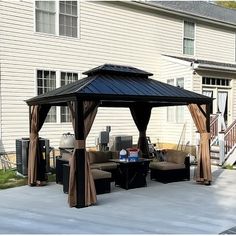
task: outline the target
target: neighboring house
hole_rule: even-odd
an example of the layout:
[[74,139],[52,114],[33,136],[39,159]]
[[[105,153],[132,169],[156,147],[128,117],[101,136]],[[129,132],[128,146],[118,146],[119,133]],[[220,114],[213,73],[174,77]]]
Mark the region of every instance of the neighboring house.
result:
[[[154,74],[153,78],[167,83],[210,96],[215,98],[212,108],[212,113],[225,109],[225,119],[229,125],[236,117],[236,63],[236,11],[228,9],[203,1],[169,1],[155,2],[135,1],[131,2],[115,1],[81,1],[38,1],[34,2],[29,0],[13,1],[1,0],[0,5],[0,121],[0,145],[1,151],[15,151],[15,139],[29,136],[28,116],[29,110],[24,100],[45,92],[83,77],[82,72],[105,63],[129,65],[145,70]],[[147,132],[153,142],[179,144],[177,143],[195,145],[195,129],[187,107],[154,108]],[[124,134],[133,135],[135,143],[137,141],[138,133],[128,110],[119,108],[100,108],[90,134],[87,140],[87,146],[95,146],[95,138],[107,125],[111,125],[111,135]],[[52,146],[58,148],[60,138],[63,133],[72,131],[67,108],[52,108],[45,124],[40,133],[41,137],[49,138]]]

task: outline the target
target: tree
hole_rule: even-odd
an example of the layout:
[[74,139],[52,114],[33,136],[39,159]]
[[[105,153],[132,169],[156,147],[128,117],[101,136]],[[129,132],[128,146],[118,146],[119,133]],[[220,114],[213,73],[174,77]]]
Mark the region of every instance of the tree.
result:
[[227,8],[236,9],[236,1],[222,1],[216,0],[215,2],[216,4]]

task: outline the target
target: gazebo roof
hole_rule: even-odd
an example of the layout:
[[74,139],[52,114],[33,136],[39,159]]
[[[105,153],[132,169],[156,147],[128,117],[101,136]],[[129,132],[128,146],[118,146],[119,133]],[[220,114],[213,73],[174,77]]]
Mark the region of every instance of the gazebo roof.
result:
[[142,70],[132,67],[108,64],[103,65],[82,73],[87,75],[87,77],[70,84],[61,87],[44,94],[32,98],[26,101],[28,105],[44,104],[57,105],[65,105],[66,102],[77,99],[86,100],[94,100],[101,101],[101,106],[127,106],[131,103],[136,102],[147,102],[154,106],[186,105],[191,103],[200,104],[207,104],[212,102],[212,98],[177,87],[149,78],[152,74]]

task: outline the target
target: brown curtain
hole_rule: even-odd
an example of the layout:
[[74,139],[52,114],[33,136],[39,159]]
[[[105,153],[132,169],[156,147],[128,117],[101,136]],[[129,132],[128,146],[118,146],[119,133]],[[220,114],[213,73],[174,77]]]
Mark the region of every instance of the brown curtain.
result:
[[31,109],[30,132],[29,155],[28,160],[28,184],[32,186],[36,185],[37,181],[42,181],[46,180],[45,177],[45,161],[43,158],[42,152],[40,149],[38,133],[40,130],[45,120],[49,110],[50,110],[50,105],[35,105],[34,107],[33,105]]
[[[97,113],[97,110],[99,103],[91,101],[84,101],[83,104],[84,110],[82,111],[84,115],[84,139],[82,142],[78,140],[75,140],[75,148],[81,148],[81,147],[85,149],[85,140],[89,133]],[[96,191],[95,186],[90,167],[89,159],[85,153],[86,157],[85,166],[85,202],[86,206],[88,206],[96,203]],[[72,158],[70,164],[70,168],[69,189],[68,200],[70,207],[72,207],[77,205],[76,181],[76,163],[75,150],[74,150]],[[74,107],[75,103],[68,103],[71,112],[73,128],[75,129],[75,111]]]
[[131,114],[136,125],[139,131],[138,147],[142,152],[144,158],[149,158],[149,149],[147,140],[146,136],[146,132],[147,126],[149,122],[151,114],[152,107],[147,103],[137,103],[130,107]]
[[[210,159],[210,147],[209,149],[210,134],[207,130],[206,119],[206,117],[198,106],[199,105],[193,104],[189,104],[188,107],[191,114],[194,122],[197,129],[200,134],[200,143],[198,161],[197,169],[195,175],[196,180],[197,182],[201,182],[209,185],[212,180],[211,168]],[[205,107],[206,106],[202,106],[203,111]]]

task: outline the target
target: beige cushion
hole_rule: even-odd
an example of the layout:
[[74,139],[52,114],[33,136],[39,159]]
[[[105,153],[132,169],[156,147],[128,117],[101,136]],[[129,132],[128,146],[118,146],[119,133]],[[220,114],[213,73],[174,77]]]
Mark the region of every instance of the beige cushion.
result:
[[93,178],[96,180],[96,179],[100,179],[111,178],[111,176],[112,176],[110,172],[108,172],[96,169],[93,169],[91,170]]
[[91,169],[95,169],[106,170],[111,170],[116,169],[118,164],[116,163],[110,162],[106,162],[104,163],[96,163],[90,164]]
[[112,153],[109,151],[104,151],[106,152],[100,151],[90,151],[89,154],[90,163],[102,163],[110,161],[108,160],[112,158]]
[[164,162],[151,162],[149,166],[152,169],[167,170],[180,169],[184,169],[185,167],[185,165],[183,164],[175,164],[177,163],[162,161]]
[[164,161],[171,162],[178,164],[183,164],[185,162],[185,158],[187,155],[187,153],[182,151],[168,149],[166,153],[164,159],[166,160]]

